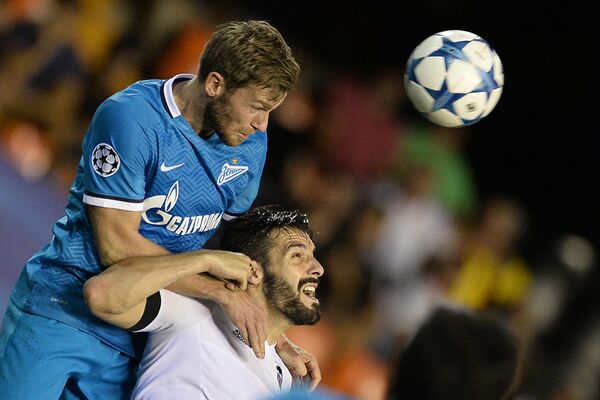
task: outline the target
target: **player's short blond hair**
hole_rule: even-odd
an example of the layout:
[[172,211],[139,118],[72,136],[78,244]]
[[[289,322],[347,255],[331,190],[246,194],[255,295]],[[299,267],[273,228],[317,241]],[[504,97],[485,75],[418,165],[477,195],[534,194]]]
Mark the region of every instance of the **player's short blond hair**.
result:
[[234,21],[219,25],[211,38],[207,43],[200,58],[198,77],[204,81],[210,72],[217,72],[224,76],[227,90],[254,85],[263,88],[272,89],[278,97],[294,88],[298,78],[300,68],[293,55],[291,50],[278,30],[265,21]]

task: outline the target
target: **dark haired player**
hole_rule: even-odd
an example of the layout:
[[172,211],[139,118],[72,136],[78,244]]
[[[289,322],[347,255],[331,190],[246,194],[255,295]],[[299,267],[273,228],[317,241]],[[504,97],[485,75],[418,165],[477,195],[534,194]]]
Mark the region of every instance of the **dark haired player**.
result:
[[169,258],[170,266],[165,266],[155,257],[141,257],[116,264],[86,282],[84,290],[90,309],[99,317],[115,325],[137,331],[150,331],[133,399],[258,399],[291,388],[291,375],[274,349],[280,336],[292,325],[314,325],[320,318],[319,302],[314,294],[324,269],[313,255],[312,231],[305,215],[295,211],[287,211],[275,206],[268,206],[253,209],[233,221],[223,236],[222,248],[228,251],[244,253],[253,260],[249,269],[243,271],[247,276],[247,293],[266,309],[270,329],[267,338],[265,359],[257,359],[237,328],[217,303],[183,296],[162,289],[183,276],[203,272],[222,274],[201,251],[182,255],[177,259]]

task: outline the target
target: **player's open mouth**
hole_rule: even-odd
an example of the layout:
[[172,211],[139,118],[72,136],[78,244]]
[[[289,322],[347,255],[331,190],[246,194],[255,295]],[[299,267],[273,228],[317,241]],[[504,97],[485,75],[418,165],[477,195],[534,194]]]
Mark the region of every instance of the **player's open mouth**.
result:
[[302,293],[308,297],[312,300],[317,302],[318,304],[319,300],[316,297],[316,292],[317,284],[311,283],[305,285],[302,289]]

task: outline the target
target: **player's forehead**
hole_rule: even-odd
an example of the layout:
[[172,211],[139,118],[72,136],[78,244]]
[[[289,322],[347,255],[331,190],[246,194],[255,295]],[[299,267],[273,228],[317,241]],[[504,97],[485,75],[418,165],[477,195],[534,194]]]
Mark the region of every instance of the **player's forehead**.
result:
[[274,242],[274,247],[278,252],[285,253],[290,250],[295,249],[304,249],[312,253],[315,251],[315,246],[308,233],[296,228],[280,228],[270,233],[271,237]]
[[253,85],[250,85],[237,89],[241,96],[249,103],[260,103],[267,109],[273,109],[281,104],[287,95],[287,93],[270,88]]

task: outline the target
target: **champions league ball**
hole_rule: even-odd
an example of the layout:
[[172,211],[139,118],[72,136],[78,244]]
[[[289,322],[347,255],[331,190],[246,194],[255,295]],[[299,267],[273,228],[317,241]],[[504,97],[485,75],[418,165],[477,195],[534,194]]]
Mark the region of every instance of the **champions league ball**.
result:
[[409,57],[404,79],[407,95],[416,109],[431,122],[446,127],[460,127],[476,123],[488,115],[495,107],[501,95],[504,83],[503,68],[499,57],[486,41],[476,34],[459,30],[449,30],[432,35],[419,44]]

